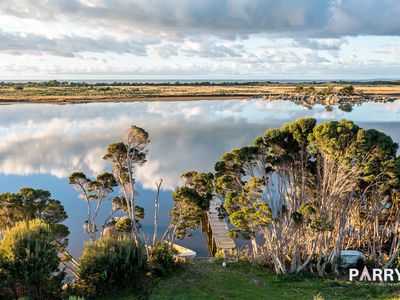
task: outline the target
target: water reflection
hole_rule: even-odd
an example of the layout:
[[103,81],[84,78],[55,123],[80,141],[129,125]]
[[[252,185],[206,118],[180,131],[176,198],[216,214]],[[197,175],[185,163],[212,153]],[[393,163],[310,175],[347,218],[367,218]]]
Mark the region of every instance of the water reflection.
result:
[[[45,188],[51,191],[54,197],[62,200],[69,215],[67,225],[71,226],[71,247],[75,253],[79,253],[83,237],[81,226],[84,219],[84,204],[68,184],[65,178],[71,173],[78,170],[93,175],[109,169],[110,165],[101,159],[108,144],[119,140],[128,126],[132,124],[145,128],[151,135],[149,162],[139,170],[138,177],[141,204],[147,209],[147,216],[144,222],[145,229],[151,224],[153,192],[156,180],[160,177],[164,179],[164,191],[161,196],[161,212],[163,225],[167,226],[168,221],[167,212],[171,206],[171,190],[180,183],[179,175],[183,172],[192,169],[203,171],[212,171],[214,163],[223,153],[233,148],[247,144],[269,127],[275,127],[298,118],[310,116],[322,121],[345,118],[350,119],[367,128],[375,128],[391,135],[395,141],[400,142],[400,102],[386,103],[368,103],[354,107],[352,112],[346,113],[334,107],[332,111],[326,111],[325,106],[315,105],[312,110],[287,101],[274,101],[253,100],[249,101],[221,101],[125,103],[109,103],[66,105],[13,105],[0,107],[0,191],[16,191],[22,186],[29,186]],[[198,232],[194,237],[184,243],[204,255],[206,251],[206,243]],[[109,204],[103,213],[110,209]]]

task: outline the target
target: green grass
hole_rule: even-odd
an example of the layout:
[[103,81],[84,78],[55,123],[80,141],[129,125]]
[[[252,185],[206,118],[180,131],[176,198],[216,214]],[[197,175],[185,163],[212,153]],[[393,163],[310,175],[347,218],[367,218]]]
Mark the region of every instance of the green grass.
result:
[[143,291],[131,292],[127,291],[117,295],[103,298],[105,300],[118,299],[125,300],[142,299],[161,300],[166,299],[211,300],[216,299],[220,300],[225,299],[294,299],[298,300],[305,299],[312,299],[319,294],[326,300],[331,299],[397,299],[400,290],[397,284],[390,285],[353,282],[344,280],[324,279],[314,276],[306,276],[286,277],[276,276],[266,269],[253,266],[247,263],[233,263],[224,268],[218,263],[203,261],[196,261],[195,263],[187,265],[185,269],[167,278],[159,279],[152,284],[150,295],[143,295]]

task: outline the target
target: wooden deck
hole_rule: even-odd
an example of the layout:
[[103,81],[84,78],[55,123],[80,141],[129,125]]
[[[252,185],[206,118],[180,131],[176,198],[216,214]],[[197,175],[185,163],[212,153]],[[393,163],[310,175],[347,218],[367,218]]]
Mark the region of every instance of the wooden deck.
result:
[[235,242],[231,239],[228,235],[229,230],[228,229],[227,222],[223,219],[218,218],[218,212],[217,208],[219,208],[222,204],[222,199],[218,196],[214,195],[210,203],[210,206],[208,214],[209,221],[209,225],[211,228],[213,238],[218,249],[222,250],[223,252],[233,250],[236,248]]

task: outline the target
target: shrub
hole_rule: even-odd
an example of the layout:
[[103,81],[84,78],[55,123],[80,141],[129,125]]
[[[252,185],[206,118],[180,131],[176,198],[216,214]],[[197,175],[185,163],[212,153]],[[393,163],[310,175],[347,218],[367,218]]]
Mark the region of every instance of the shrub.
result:
[[170,244],[163,242],[158,242],[151,246],[149,261],[149,265],[152,272],[157,275],[160,276],[167,274],[176,269],[177,264],[174,255],[176,253]]
[[144,252],[142,246],[137,247],[134,241],[128,237],[115,239],[107,238],[102,238],[96,241],[86,243],[80,261],[80,265],[79,276],[74,286],[75,290],[77,294],[88,298],[106,294],[118,289],[135,286],[139,279],[139,275],[143,273],[145,264]]
[[345,104],[341,104],[337,107],[341,110],[345,112],[351,112],[353,108],[352,109],[352,105],[348,103],[343,103]]
[[132,228],[132,220],[128,217],[122,217],[121,219],[117,221],[115,225],[115,229],[120,232],[124,232],[127,233],[131,232]]
[[343,86],[339,91],[339,94],[344,96],[348,96],[356,94],[355,93],[355,91],[354,86],[350,85],[345,85],[347,86]]
[[57,244],[53,234],[49,226],[43,220],[35,219],[28,222],[20,222],[10,229],[5,232],[4,237],[0,244],[0,295],[9,298],[29,297],[35,299],[55,299],[60,298],[62,281],[65,275],[64,272],[60,272],[59,267],[60,261],[57,251]]
[[295,93],[300,93],[304,91],[304,87],[302,86],[297,85],[295,88]]
[[306,88],[305,87],[305,91],[304,89],[306,95],[314,95],[316,92],[316,88],[314,86],[310,86]]

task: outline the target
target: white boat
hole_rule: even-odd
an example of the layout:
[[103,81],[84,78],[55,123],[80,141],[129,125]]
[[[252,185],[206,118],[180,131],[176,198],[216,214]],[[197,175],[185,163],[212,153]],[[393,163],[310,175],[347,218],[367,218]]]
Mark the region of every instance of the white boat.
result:
[[192,250],[176,244],[174,242],[173,247],[173,249],[177,252],[176,257],[188,259],[192,259],[196,257],[196,252]]
[[[365,255],[361,252],[357,250],[343,250],[340,253],[339,267],[344,268],[355,267],[358,261],[360,261],[364,262],[365,260]],[[335,255],[334,253],[333,258]]]

